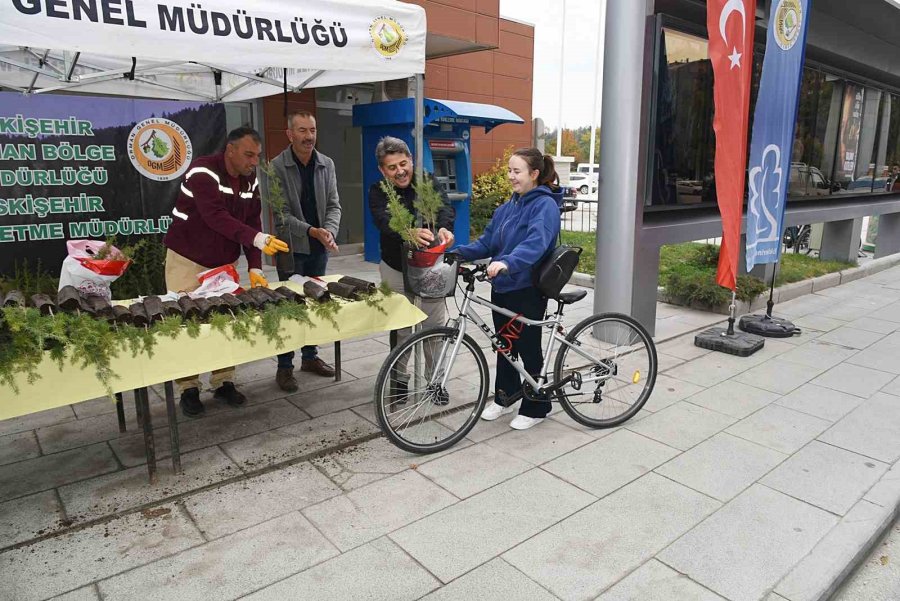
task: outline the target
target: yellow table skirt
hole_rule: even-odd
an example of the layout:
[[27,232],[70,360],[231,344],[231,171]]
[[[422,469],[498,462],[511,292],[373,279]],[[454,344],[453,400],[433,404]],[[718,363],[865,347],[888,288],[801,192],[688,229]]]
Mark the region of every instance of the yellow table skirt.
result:
[[[318,345],[412,326],[425,319],[425,315],[401,294],[394,294],[381,301],[386,315],[360,301],[343,303],[335,319],[339,328],[309,312],[313,326],[291,322],[283,322],[281,334],[285,345],[277,347],[261,333],[251,333],[251,342],[234,340],[204,323],[197,338],[190,338],[184,330],[176,339],[158,336],[151,358],[142,353],[134,357],[129,350],[121,349],[112,363],[112,371],[116,374],[111,383],[114,392],[126,391],[221,368],[259,360],[308,345]],[[47,355],[39,368],[40,378],[30,385],[24,378],[18,383],[18,395],[9,387],[0,388],[0,420],[7,419],[102,396],[107,393],[90,368],[82,369],[66,359],[62,370]],[[289,281],[288,286],[296,290],[302,289]],[[331,276],[323,279],[336,280],[339,276]],[[281,284],[270,284],[274,288]]]

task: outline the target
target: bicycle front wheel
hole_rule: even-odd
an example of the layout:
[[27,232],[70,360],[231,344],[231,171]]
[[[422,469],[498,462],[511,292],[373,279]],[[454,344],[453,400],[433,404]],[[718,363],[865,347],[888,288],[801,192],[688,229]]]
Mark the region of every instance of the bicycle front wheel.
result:
[[374,399],[377,420],[386,437],[398,447],[412,453],[425,454],[445,450],[461,440],[475,425],[485,405],[489,383],[489,372],[484,354],[472,338],[466,335],[460,339],[460,332],[452,328],[435,328],[416,333],[392,351],[382,367],[376,380]]
[[657,373],[657,357],[654,344],[648,333],[635,319],[623,314],[605,313],[588,317],[573,328],[557,355],[554,368],[554,378],[557,383],[568,378],[568,383],[557,392],[557,397],[567,414],[582,425],[594,428],[605,428],[620,425],[637,413],[652,393]]

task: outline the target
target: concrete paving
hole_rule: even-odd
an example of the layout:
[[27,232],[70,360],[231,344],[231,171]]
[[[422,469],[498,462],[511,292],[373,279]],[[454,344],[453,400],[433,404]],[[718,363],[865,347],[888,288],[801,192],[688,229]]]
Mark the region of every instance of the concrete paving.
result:
[[[767,340],[765,348],[749,359],[714,353],[693,346],[693,332],[723,320],[723,316],[659,304],[656,328],[660,374],[645,409],[618,429],[590,430],[557,409],[545,422],[523,433],[508,428],[510,416],[479,424],[454,448],[432,456],[409,455],[380,438],[370,402],[374,377],[389,352],[386,334],[344,343],[342,383],[299,373],[301,392],[287,396],[275,387],[273,359],[238,367],[238,382],[250,401],[240,410],[218,404],[204,391],[207,415],[194,421],[179,416],[185,473],[172,475],[161,389],[151,399],[161,471],[157,485],[147,483],[141,437],[128,399],[128,432],[119,435],[112,403],[101,398],[0,423],[0,600],[41,599],[398,599],[796,601],[827,599],[857,566],[869,559],[860,574],[895,561],[897,536],[877,545],[896,519],[900,497],[900,267],[870,264],[864,273],[776,305],[776,313],[794,320],[804,332],[791,340]],[[864,575],[846,585],[841,600],[896,598],[896,585]],[[377,280],[376,268],[353,257],[335,257],[330,270]],[[592,313],[587,299],[567,313],[569,326]],[[329,361],[334,352],[326,345],[320,352]]]

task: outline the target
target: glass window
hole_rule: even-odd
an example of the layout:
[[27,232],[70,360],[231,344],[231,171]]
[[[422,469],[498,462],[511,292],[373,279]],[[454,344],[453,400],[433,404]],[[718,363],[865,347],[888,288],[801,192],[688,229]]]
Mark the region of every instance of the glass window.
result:
[[813,69],[805,68],[802,75],[798,106],[798,115],[795,130],[795,139],[792,151],[792,163],[788,191],[789,197],[817,197],[830,194],[832,186],[830,182],[834,160],[834,152],[841,107],[842,85],[832,77]]
[[657,82],[656,115],[654,152],[652,161],[653,181],[650,205],[690,205],[715,200],[712,178],[715,144],[712,126],[713,112],[712,68],[707,53],[707,42],[702,38],[664,28],[659,47],[659,78]]
[[[788,190],[790,202],[839,195],[900,191],[900,96],[844,79],[815,67],[803,67]],[[714,175],[715,139],[712,126],[714,110],[712,67],[708,57],[707,41],[701,37],[664,27],[660,36],[656,87],[653,153],[649,163],[652,179],[647,202],[652,207],[710,205],[716,202]],[[750,107],[751,127],[763,59],[762,55],[755,55]]]
[[834,167],[835,192],[839,194],[853,194],[872,193],[880,186],[883,190],[884,183],[876,165],[878,148],[877,143],[879,136],[879,117],[882,111],[882,99],[884,95],[880,90],[869,88],[847,81],[844,85],[844,93],[841,114],[841,121]]
[[879,128],[879,136],[876,145],[874,192],[900,192],[900,96],[893,94],[884,94],[880,110],[881,121]]

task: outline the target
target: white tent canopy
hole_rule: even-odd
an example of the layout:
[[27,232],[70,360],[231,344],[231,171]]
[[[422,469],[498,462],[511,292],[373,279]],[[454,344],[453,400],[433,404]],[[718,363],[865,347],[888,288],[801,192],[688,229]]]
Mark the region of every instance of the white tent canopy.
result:
[[221,102],[244,100],[307,88],[394,79],[425,73],[426,11],[418,6],[390,0],[319,0],[299,2],[292,0],[220,0],[202,4],[167,0],[12,0],[0,6],[0,87],[28,93],[67,92]]

